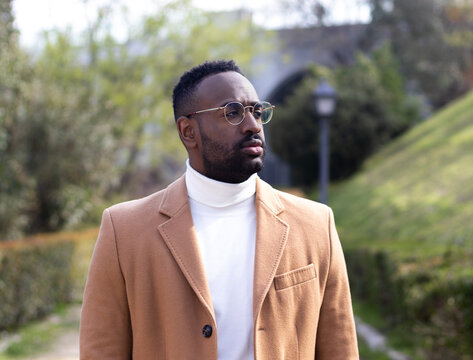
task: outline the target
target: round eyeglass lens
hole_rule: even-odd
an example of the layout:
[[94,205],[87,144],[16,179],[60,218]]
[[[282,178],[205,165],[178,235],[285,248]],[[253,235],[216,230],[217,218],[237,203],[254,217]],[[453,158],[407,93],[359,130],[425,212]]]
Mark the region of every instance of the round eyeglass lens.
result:
[[268,102],[262,102],[255,105],[255,114],[257,110],[257,105],[260,105],[259,112],[260,110],[261,114],[260,120],[262,124],[266,124],[267,123],[271,120],[273,113],[273,106]]
[[225,105],[224,114],[228,122],[232,124],[238,125],[243,119],[245,110],[242,104],[237,102],[232,102]]

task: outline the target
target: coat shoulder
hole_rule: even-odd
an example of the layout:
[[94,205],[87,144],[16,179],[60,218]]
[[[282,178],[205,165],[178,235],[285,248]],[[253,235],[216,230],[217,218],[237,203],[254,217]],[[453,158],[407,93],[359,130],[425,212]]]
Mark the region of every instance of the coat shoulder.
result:
[[284,217],[292,223],[296,223],[301,226],[305,226],[309,228],[328,228],[332,212],[331,208],[324,204],[304,198],[278,190],[274,190],[284,206]]
[[257,192],[259,191],[258,197],[284,221],[286,221],[289,225],[293,225],[307,229],[327,229],[331,221],[332,211],[327,205],[291,194],[274,188],[262,180],[258,178]]
[[294,207],[300,209],[326,214],[331,210],[327,205],[305,198],[300,197],[280,190],[274,189],[274,190],[280,199],[283,204],[286,208],[290,208]]
[[130,200],[115,204],[107,208],[106,211],[108,211],[114,215],[129,215],[133,213],[138,213],[154,211],[158,211],[161,203],[167,189],[163,189],[154,193],[142,198]]
[[[150,222],[158,223],[168,218],[168,213],[175,211],[172,207],[181,207],[187,202],[187,194],[185,188],[185,179],[181,177],[166,187],[166,188],[142,198],[128,201],[116,204],[106,209],[105,212],[109,212],[114,222],[126,224],[130,226],[134,224],[140,225],[144,225]],[[169,204],[171,204],[171,210],[169,210]]]

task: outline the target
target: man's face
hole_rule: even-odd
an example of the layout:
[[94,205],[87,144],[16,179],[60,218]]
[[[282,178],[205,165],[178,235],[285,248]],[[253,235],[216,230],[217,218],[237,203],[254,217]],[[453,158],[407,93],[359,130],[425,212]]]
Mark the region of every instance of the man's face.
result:
[[[243,123],[234,126],[226,121],[223,110],[196,114],[200,136],[200,154],[204,170],[204,175],[215,180],[231,183],[238,183],[246,180],[253,174],[262,169],[266,146],[262,126],[247,109]],[[225,106],[228,102],[239,102],[246,106],[255,104],[259,99],[253,86],[244,76],[235,72],[224,72],[205,78],[198,87],[196,91],[197,106],[196,110]]]

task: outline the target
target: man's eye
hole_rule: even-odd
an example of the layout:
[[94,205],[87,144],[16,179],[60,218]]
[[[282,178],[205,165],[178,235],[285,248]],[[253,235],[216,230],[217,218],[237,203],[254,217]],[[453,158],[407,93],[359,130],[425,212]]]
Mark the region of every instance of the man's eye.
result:
[[253,113],[254,117],[256,118],[260,118],[262,115],[262,111],[260,110],[255,110]]
[[228,111],[230,112],[226,112],[226,116],[234,117],[238,116],[238,112],[236,111]]

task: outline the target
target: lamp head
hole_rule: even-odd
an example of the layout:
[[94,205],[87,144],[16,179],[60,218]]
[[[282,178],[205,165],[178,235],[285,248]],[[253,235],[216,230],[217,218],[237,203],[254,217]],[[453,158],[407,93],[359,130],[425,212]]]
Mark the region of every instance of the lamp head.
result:
[[327,117],[331,116],[334,112],[336,103],[337,95],[335,90],[324,78],[313,91],[313,95],[315,104],[315,108],[318,116],[323,116]]

